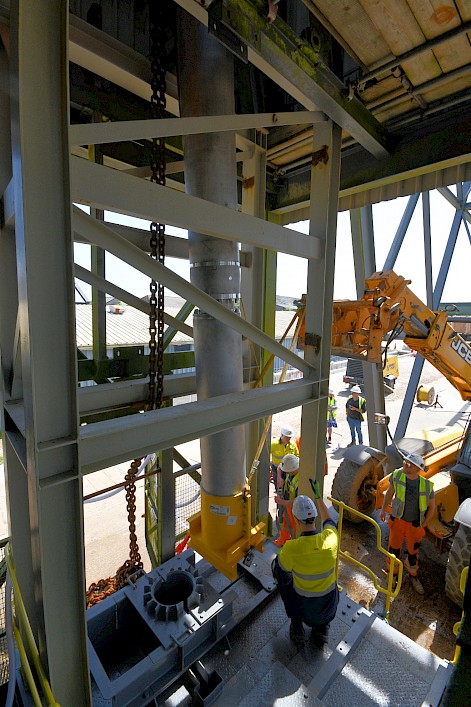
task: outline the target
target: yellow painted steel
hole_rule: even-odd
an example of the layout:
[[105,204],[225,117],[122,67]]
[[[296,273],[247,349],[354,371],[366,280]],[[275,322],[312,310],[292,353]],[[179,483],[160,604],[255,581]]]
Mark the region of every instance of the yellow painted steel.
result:
[[264,536],[262,531],[265,524],[261,523],[251,528],[251,495],[247,487],[237,495],[224,497],[211,495],[201,489],[201,512],[189,518],[190,534],[190,546],[227,577],[232,580],[237,579],[237,564],[247,553],[252,547],[262,552]]
[[[469,566],[463,569],[461,574],[460,581],[460,590],[464,596],[469,570]],[[459,633],[464,616],[464,612],[463,611],[461,620],[454,625],[453,630],[454,635],[457,637]],[[458,643],[455,647],[455,651],[453,659],[453,665],[457,663],[460,655],[461,649]]]
[[[389,623],[389,616],[391,600],[397,596],[402,585],[403,567],[402,561],[393,554],[389,552],[382,547],[382,543],[381,530],[378,524],[370,517],[348,506],[342,502],[328,496],[328,500],[335,504],[339,509],[338,527],[339,543],[339,549],[337,557],[336,570],[336,575],[338,578],[338,565],[340,556],[341,558],[361,568],[370,576],[377,591],[386,595],[385,614],[385,621]],[[341,550],[341,538],[343,523],[343,519],[344,509],[373,525],[376,531],[376,546],[380,553],[390,560],[387,589],[381,587],[379,579],[370,568]],[[395,563],[397,563],[398,567],[397,584],[393,591]]]
[[[16,618],[25,636],[28,647],[35,670],[44,696],[49,707],[61,707],[54,697],[48,679],[44,670],[22,598],[15,571],[10,546],[7,545],[5,555],[8,572],[12,583]],[[22,667],[33,696],[38,694],[35,682],[20,633],[19,629],[15,624],[14,629],[14,633],[18,648]],[[34,703],[41,705],[44,703],[40,700]]]

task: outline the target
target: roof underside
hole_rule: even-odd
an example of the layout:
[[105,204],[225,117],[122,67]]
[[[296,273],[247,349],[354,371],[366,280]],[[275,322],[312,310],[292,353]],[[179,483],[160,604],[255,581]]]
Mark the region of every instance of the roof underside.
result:
[[[176,72],[176,14],[179,6],[207,25],[222,28],[215,34],[221,42],[229,31],[244,50],[249,63],[235,60],[236,113],[320,110],[342,126],[342,159],[339,209],[343,210],[471,179],[471,133],[469,116],[471,85],[471,0],[279,0],[276,21],[267,21],[267,0],[216,0],[207,4],[191,0],[161,0],[166,8],[167,106],[169,117],[179,114]],[[150,79],[149,2],[70,0],[71,122],[92,122],[97,113],[113,121],[149,117]],[[285,224],[308,217],[313,124],[267,129],[268,162],[267,205],[273,219]],[[134,174],[148,178],[150,143],[145,141],[109,144],[103,147],[105,163],[124,169],[135,168]],[[178,136],[167,140],[168,184],[182,188],[184,180],[182,141]],[[0,2],[0,20],[8,24],[9,2]],[[2,39],[8,42],[8,30],[0,25]]]

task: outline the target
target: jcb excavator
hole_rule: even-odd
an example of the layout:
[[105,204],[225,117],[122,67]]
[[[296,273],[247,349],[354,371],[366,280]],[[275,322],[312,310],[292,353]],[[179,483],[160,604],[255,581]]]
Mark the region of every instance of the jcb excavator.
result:
[[[436,512],[427,529],[435,537],[437,547],[442,551],[451,545],[446,570],[446,594],[461,607],[463,597],[459,587],[460,571],[470,563],[471,545],[471,421],[463,432],[460,428],[439,429],[423,431],[419,438],[404,438],[389,446],[383,451],[364,445],[351,446],[347,449],[333,481],[331,496],[368,515],[380,507],[389,484],[389,474],[402,463],[400,454],[417,453],[425,458],[424,476],[433,478],[436,502]],[[412,282],[390,271],[376,272],[364,282],[366,287],[363,297],[358,301],[336,300],[333,306],[332,353],[379,364],[386,359],[388,343],[404,332],[404,343],[428,360],[458,390],[463,400],[471,402],[471,346],[451,328],[445,311],[434,312],[421,302],[407,286]],[[351,514],[349,520],[358,521],[358,517]]]

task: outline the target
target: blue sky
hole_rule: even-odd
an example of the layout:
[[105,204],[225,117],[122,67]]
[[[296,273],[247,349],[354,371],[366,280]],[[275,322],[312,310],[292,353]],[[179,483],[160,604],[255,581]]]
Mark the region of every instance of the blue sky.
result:
[[[421,198],[417,205],[394,270],[412,281],[411,288],[421,299],[425,299],[425,272],[422,221],[422,203]],[[341,212],[338,217],[334,299],[356,299],[349,213]],[[373,210],[377,270],[382,267],[407,203],[408,198],[400,198],[395,200],[374,205]],[[463,224],[459,233],[442,301],[469,301],[469,288],[465,274],[469,269],[465,265],[470,263],[470,242]],[[434,191],[431,196],[432,266],[434,284],[439,271],[455,210],[438,192]],[[277,294],[299,298],[305,290],[307,263],[302,259],[280,253],[277,283]],[[106,278],[140,298],[149,292],[148,278],[108,253],[106,258]],[[77,244],[75,248],[75,261],[86,268],[90,267],[89,246]],[[166,264],[183,277],[189,280],[189,263],[167,257]],[[106,212],[106,219],[147,229],[147,222]],[[167,226],[167,233],[186,238],[186,231]],[[304,232],[308,232],[308,221],[293,224],[293,228]],[[87,293],[90,288],[80,282],[81,288]]]

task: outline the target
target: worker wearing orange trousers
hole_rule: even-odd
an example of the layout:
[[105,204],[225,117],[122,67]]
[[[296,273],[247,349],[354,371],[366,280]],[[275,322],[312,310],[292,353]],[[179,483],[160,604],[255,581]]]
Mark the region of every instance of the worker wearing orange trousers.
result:
[[[380,517],[383,522],[386,517],[386,509],[391,503],[391,512],[388,523],[390,531],[388,551],[400,559],[402,546],[405,539],[407,554],[404,561],[404,568],[409,575],[412,586],[417,593],[424,594],[424,589],[418,577],[418,553],[421,541],[425,535],[425,527],[433,516],[435,511],[435,502],[432,482],[420,473],[424,471],[425,465],[424,460],[419,454],[411,453],[403,458],[403,466],[392,473],[390,479],[390,485],[385,495],[380,513]],[[387,563],[389,568],[389,557]]]
[[[295,538],[295,530],[296,524],[292,514],[292,507],[294,500],[297,496],[298,492],[299,464],[299,457],[293,454],[287,454],[283,458],[278,468],[278,492],[274,499],[282,511],[282,521],[280,529],[280,536],[274,543],[280,547],[282,547],[286,541]],[[281,487],[281,473],[285,473],[285,479]]]

